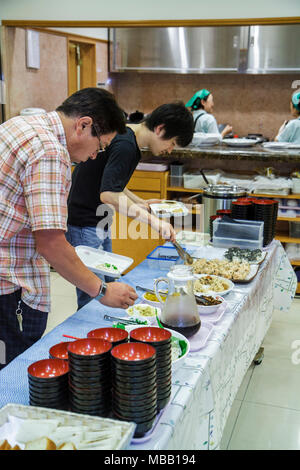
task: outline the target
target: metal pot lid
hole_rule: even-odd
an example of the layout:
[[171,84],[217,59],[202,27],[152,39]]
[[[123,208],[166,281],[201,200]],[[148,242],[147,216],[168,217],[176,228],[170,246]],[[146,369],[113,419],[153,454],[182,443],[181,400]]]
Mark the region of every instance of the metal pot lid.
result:
[[225,185],[209,185],[203,188],[203,195],[223,197],[236,197],[245,196],[247,193],[245,189],[241,187],[235,185],[231,186]]

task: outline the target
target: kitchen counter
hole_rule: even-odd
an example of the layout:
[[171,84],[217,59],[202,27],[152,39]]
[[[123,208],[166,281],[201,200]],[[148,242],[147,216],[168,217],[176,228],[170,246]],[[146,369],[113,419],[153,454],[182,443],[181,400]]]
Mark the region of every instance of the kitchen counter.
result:
[[[175,148],[170,156],[173,160],[196,159],[203,159],[207,160],[212,159],[248,160],[268,162],[288,162],[293,163],[300,162],[300,149],[282,150],[266,150],[265,148],[258,144],[252,147],[237,148],[231,147],[222,144],[220,145],[216,145],[212,147],[198,147],[190,146],[183,148]],[[142,157],[149,158],[153,157],[152,153],[148,150],[142,150]]]

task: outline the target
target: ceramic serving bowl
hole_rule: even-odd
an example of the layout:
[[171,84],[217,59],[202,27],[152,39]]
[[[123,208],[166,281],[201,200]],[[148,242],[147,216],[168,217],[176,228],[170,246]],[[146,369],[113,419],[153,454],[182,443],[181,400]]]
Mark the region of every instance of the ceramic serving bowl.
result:
[[[155,295],[156,294],[152,294],[145,292],[142,296],[143,302],[144,302],[152,306],[152,307],[159,308],[161,307],[161,305],[158,299]],[[161,296],[163,300],[164,298],[163,294],[162,293]]]
[[225,301],[224,298],[218,295],[207,295],[203,294],[203,296],[198,296],[199,300],[200,299],[204,296],[205,297],[211,297],[219,301],[220,301],[220,303],[215,305],[203,305],[197,304],[199,314],[210,314],[215,312],[222,306]]

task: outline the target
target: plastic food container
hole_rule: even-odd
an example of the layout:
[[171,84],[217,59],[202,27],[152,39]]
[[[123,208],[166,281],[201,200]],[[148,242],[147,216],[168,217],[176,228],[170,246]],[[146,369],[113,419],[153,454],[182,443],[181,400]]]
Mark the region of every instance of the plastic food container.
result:
[[178,264],[182,261],[177,252],[175,248],[171,247],[161,246],[157,246],[147,257],[148,265],[150,269],[169,270],[174,264]]
[[229,247],[233,246],[241,248],[260,249],[263,247],[263,234],[264,222],[258,221],[242,220],[232,219],[238,223],[232,223],[224,221],[221,219],[217,219],[213,221],[213,246],[220,247]]

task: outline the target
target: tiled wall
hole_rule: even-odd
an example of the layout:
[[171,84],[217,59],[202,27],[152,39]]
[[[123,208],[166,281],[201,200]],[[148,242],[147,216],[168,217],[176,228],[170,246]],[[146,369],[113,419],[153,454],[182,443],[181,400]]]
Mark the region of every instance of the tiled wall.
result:
[[283,121],[291,118],[289,111],[289,103],[293,88],[291,88],[293,81],[299,80],[300,76],[292,75],[263,75],[223,74],[201,75],[194,74],[190,75],[179,74],[139,73],[132,72],[128,73],[111,73],[112,83],[112,88],[121,106],[129,113],[137,110],[147,113],[161,104],[177,99],[187,102],[198,89],[206,88],[213,92],[215,105],[214,114],[218,122],[231,124],[235,133],[242,136],[252,133],[260,133],[272,139],[276,134]]

